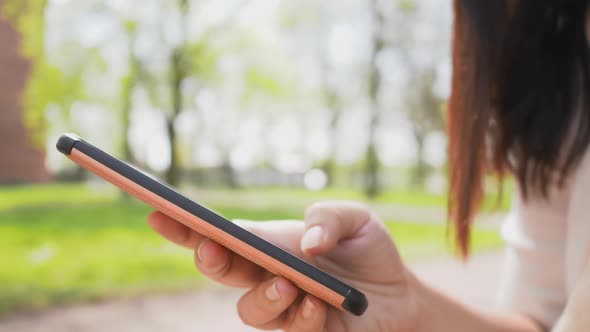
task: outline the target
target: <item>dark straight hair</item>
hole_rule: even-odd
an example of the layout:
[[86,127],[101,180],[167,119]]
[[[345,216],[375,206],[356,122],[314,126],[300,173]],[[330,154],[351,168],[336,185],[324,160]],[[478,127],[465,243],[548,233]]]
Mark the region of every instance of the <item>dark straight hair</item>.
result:
[[484,176],[489,173],[497,175],[501,180],[505,174],[513,174],[525,200],[532,194],[547,195],[549,185],[561,185],[578,163],[588,147],[590,140],[590,65],[588,40],[586,34],[587,0],[454,0],[455,21],[453,35],[453,77],[447,124],[449,139],[450,166],[449,219],[453,226],[458,248],[464,257],[468,254],[470,228],[476,212],[484,196]]

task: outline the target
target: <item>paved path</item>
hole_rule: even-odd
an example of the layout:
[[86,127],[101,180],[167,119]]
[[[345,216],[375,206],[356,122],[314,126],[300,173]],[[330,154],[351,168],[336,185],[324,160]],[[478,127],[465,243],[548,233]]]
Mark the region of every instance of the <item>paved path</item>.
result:
[[[241,323],[236,313],[235,304],[240,295],[237,291],[219,287],[213,287],[205,291],[176,295],[165,295],[84,305],[67,308],[60,308],[37,314],[25,314],[11,317],[0,322],[0,332],[45,332],[80,331],[85,332],[120,331],[173,331],[177,332],[192,331],[228,331],[237,332],[254,331]],[[466,266],[456,260],[447,258],[417,264],[413,266],[417,274],[436,288],[444,289],[447,293],[452,294],[466,303],[483,308],[492,308],[495,290],[498,284],[502,260],[499,252],[475,256]]]

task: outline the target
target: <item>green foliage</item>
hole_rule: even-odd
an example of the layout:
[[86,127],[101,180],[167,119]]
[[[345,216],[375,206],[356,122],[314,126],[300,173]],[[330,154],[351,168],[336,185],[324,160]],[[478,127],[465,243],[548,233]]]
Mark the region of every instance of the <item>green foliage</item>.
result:
[[23,38],[21,39],[23,52],[26,56],[35,60],[42,58],[44,51],[44,38],[45,22],[44,17],[47,0],[4,0],[4,8],[0,8],[0,13],[4,16],[8,18],[13,25],[21,34]]
[[[0,315],[19,310],[40,309],[59,304],[71,304],[90,300],[167,291],[176,291],[202,286],[201,278],[194,267],[191,252],[177,247],[157,236],[146,224],[145,217],[153,209],[136,201],[126,202],[118,201],[113,190],[80,185],[47,185],[42,186],[8,187],[0,189],[0,242],[2,246],[2,262],[0,266]],[[270,189],[251,190],[249,197],[274,197],[275,201],[269,207],[262,209],[250,206],[249,202],[233,199],[230,192],[204,197],[205,203],[229,218],[242,218],[256,220],[281,219],[296,219],[301,217],[302,210],[287,209],[281,202],[290,199],[295,202],[305,194],[302,190],[289,197],[289,191]],[[438,255],[448,247],[444,225],[418,224],[403,222],[388,222],[387,224],[406,259],[414,260]],[[496,248],[501,244],[496,231],[478,229],[474,235],[474,243],[476,250]],[[327,199],[339,194],[335,191],[312,194],[314,199]]]
[[[88,63],[79,63],[77,67],[66,73],[56,66],[51,64],[47,60],[45,52],[45,9],[47,4],[47,0],[7,0],[2,10],[2,14],[6,16],[21,35],[22,54],[31,62],[32,67],[29,76],[23,102],[24,108],[24,121],[29,130],[33,142],[43,147],[45,136],[45,111],[48,105],[54,103],[67,110],[77,100],[83,98],[84,94],[82,68]],[[98,59],[98,50],[94,49],[86,52],[92,52],[94,59]],[[99,68],[105,69],[106,65],[103,61],[97,61]]]
[[[45,114],[45,110],[49,104],[55,103],[60,106],[63,110],[68,110],[75,101],[79,99],[84,95],[83,80],[81,73],[68,76],[59,68],[44,61],[41,61],[34,66],[30,76],[24,102],[25,108],[25,121],[31,129],[44,128]],[[45,137],[43,131],[33,130],[31,132],[36,142],[41,142]]]
[[397,7],[402,11],[408,13],[412,13],[416,11],[417,9],[417,5],[415,1],[413,0],[397,0]]
[[249,92],[260,91],[264,91],[272,96],[279,97],[285,95],[286,91],[285,87],[281,83],[274,75],[258,68],[251,67],[247,69],[246,76],[247,88]]
[[221,56],[221,52],[213,46],[211,34],[207,34],[196,42],[188,43],[184,48],[184,55],[188,60],[188,67],[187,67],[189,76],[195,76],[198,80],[215,81],[218,79],[217,72],[217,62]]
[[137,22],[130,20],[126,20],[124,23],[125,29],[128,33],[128,34],[133,35],[137,30]]

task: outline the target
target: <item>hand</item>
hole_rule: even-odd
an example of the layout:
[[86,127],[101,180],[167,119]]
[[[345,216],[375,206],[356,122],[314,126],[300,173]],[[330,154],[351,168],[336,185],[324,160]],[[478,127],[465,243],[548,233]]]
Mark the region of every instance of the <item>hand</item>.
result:
[[249,289],[241,298],[237,305],[240,318],[247,324],[260,329],[279,329],[293,331],[413,331],[418,323],[417,302],[412,286],[412,277],[403,264],[391,236],[382,222],[364,206],[350,202],[324,202],[314,204],[306,210],[305,221],[237,222],[243,227],[272,243],[288,251],[357,288],[367,295],[370,306],[361,318],[339,310],[310,295],[300,295],[301,291],[287,280],[276,276],[159,212],[152,213],[148,219],[150,224],[159,234],[173,242],[194,250],[196,266],[204,275],[225,285]]

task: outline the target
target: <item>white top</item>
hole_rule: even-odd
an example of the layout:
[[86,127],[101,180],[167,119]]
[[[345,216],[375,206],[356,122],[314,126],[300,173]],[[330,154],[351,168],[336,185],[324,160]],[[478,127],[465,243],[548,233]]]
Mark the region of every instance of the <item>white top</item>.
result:
[[[586,262],[590,263],[590,149],[562,189],[553,186],[547,198],[539,197],[530,197],[525,203],[517,193],[512,209],[502,228],[502,235],[507,245],[505,270],[503,275],[498,301],[502,308],[513,310],[527,314],[550,328],[554,326],[565,307],[568,298],[581,275]],[[590,43],[590,7],[587,12],[586,27],[586,34]]]
[[502,228],[502,235],[507,244],[505,269],[499,295],[499,304],[503,308],[524,313],[549,327],[553,327],[564,309],[568,298],[580,276],[590,251],[590,153],[586,153],[579,166],[560,190],[555,186],[549,190],[549,196],[545,198],[539,195],[530,196],[526,202],[517,194],[514,200],[512,209]]

